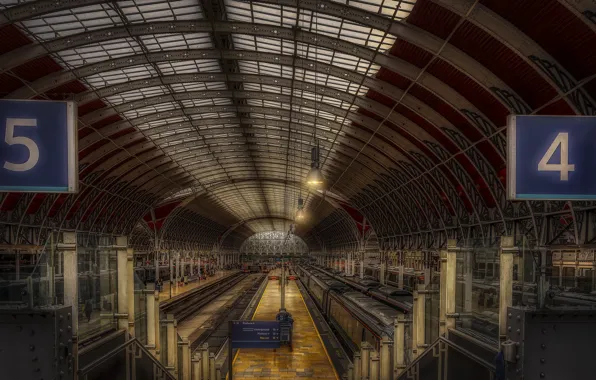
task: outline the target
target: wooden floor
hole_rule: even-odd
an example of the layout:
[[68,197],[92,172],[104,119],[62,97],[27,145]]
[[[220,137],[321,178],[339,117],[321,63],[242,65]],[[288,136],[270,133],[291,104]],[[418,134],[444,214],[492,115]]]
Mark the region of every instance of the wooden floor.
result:
[[[233,380],[246,379],[280,379],[284,380],[297,379],[338,379],[305,304],[297,285],[294,281],[289,281],[286,290],[286,296],[285,300],[286,308],[292,315],[294,320],[293,349],[292,353],[287,346],[277,350],[269,349],[240,349],[234,363]],[[281,294],[280,284],[279,280],[270,280],[266,288],[254,318],[256,320],[274,320],[279,310]]]
[[[208,283],[221,278],[231,273],[237,271],[219,271],[213,276],[209,277],[205,280],[191,282],[185,286],[176,287],[175,283],[172,289],[172,297],[182,294],[190,290],[204,285]],[[168,300],[170,297],[170,292],[169,290],[170,286],[169,281],[164,281],[163,285],[163,289],[160,293],[159,297],[160,301]]]

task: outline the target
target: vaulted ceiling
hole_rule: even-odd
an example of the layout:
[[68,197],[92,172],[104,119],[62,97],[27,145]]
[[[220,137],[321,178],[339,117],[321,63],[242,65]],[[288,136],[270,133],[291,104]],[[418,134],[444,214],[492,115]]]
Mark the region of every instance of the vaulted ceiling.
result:
[[[23,226],[49,226],[101,233],[130,233],[141,222],[147,231],[171,230],[172,240],[186,239],[192,230],[206,230],[192,239],[212,242],[229,235],[236,245],[252,233],[271,230],[287,231],[294,222],[299,197],[304,198],[309,218],[296,229],[311,244],[354,244],[372,230],[386,244],[416,237],[417,245],[442,246],[448,237],[485,237],[514,232],[540,234],[540,215],[550,212],[567,214],[590,203],[507,202],[505,195],[506,155],[505,125],[507,114],[594,114],[596,59],[596,6],[590,1],[552,0],[345,0],[283,0],[237,1],[233,0],[127,1],[76,0],[28,1],[0,0],[0,96],[7,98],[68,99],[78,102],[80,193],[71,195],[0,194],[0,223]],[[315,135],[321,146],[321,168],[327,179],[326,192],[313,191],[304,185]]]

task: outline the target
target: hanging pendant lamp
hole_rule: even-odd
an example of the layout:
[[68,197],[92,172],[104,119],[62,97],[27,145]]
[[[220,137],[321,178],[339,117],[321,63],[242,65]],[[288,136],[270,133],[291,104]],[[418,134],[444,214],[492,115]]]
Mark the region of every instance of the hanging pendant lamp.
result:
[[303,200],[304,199],[300,198],[298,200],[298,209],[296,215],[296,221],[298,221],[299,222],[304,220],[305,218],[305,213],[303,209]]
[[317,140],[316,146],[311,149],[311,169],[307,175],[306,180],[307,185],[315,189],[321,189],[325,182],[324,176],[319,167],[320,166],[319,155],[319,146]]

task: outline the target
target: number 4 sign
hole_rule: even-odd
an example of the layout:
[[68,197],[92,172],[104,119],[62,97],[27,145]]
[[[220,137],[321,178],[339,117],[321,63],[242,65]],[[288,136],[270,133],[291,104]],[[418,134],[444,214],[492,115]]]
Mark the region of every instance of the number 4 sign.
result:
[[21,192],[76,192],[78,187],[76,110],[74,102],[50,101],[0,100],[0,191]]
[[596,117],[586,116],[518,116],[509,116],[508,122],[507,193],[509,199],[538,200],[585,200],[596,199],[596,149],[594,145],[596,138]]

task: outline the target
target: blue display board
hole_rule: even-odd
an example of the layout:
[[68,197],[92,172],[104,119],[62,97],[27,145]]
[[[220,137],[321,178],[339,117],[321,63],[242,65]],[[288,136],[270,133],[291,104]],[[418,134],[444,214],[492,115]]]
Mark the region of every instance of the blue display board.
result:
[[21,192],[76,192],[78,188],[78,167],[77,144],[76,107],[73,102],[57,101],[0,100],[0,191]]
[[508,198],[514,200],[587,200],[596,199],[596,117],[586,116],[517,116],[508,117],[508,149],[507,190]]
[[230,348],[277,348],[281,347],[280,336],[280,323],[277,321],[232,321],[230,331],[232,344]]

